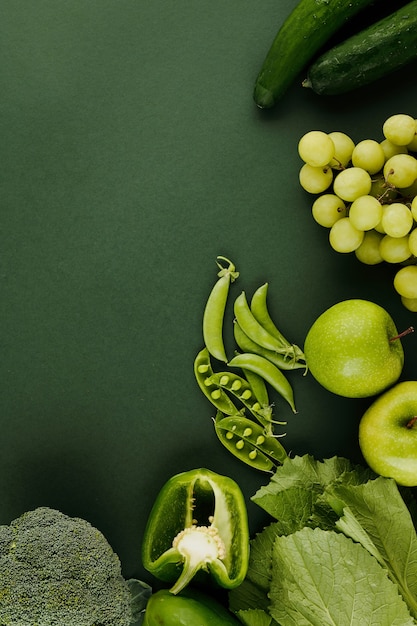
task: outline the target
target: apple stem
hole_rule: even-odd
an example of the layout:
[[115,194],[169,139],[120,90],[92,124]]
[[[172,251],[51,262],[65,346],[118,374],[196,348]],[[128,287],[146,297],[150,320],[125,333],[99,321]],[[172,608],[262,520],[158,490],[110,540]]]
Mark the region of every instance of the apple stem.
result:
[[414,327],[410,326],[410,327],[403,331],[397,335],[389,339],[390,342],[400,339],[405,336],[414,332]]
[[411,418],[406,425],[407,428],[410,429],[416,424],[417,420],[417,416],[415,416]]

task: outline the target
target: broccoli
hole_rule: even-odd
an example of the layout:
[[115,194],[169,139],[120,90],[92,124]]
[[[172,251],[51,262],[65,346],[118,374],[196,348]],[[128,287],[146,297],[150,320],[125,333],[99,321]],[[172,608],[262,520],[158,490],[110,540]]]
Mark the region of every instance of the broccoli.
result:
[[25,513],[9,525],[0,525],[0,626],[129,626],[131,622],[131,598],[128,584],[122,576],[120,561],[101,532],[83,519],[69,517],[61,512],[47,507],[41,507]]

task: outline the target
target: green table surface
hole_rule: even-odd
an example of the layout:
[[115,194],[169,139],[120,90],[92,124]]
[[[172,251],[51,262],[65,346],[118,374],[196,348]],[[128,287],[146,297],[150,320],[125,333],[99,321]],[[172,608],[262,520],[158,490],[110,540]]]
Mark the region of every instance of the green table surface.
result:
[[[279,25],[295,5],[296,0],[211,0],[2,0],[0,34],[1,263],[0,523],[7,524],[26,510],[46,505],[84,518],[101,529],[121,558],[124,574],[150,581],[140,561],[141,536],[157,491],[176,472],[203,466],[237,479],[246,496],[252,533],[266,521],[249,497],[270,478],[235,460],[218,442],[212,425],[213,408],[195,384],[192,361],[202,346],[202,316],[206,298],[216,278],[216,255],[225,255],[235,262],[241,275],[233,287],[234,296],[269,282],[269,308],[282,331],[301,346],[313,320],[327,307],[342,299],[361,296],[387,308],[401,329],[415,323],[415,317],[402,306],[392,287],[393,267],[364,267],[351,255],[340,255],[329,249],[326,231],[311,220],[311,198],[299,187],[297,143],[303,132],[313,129],[346,131],[356,141],[366,138],[382,139],[382,123],[390,114],[402,112],[416,115],[417,91],[415,67],[349,95],[323,99],[295,83],[276,110],[259,111],[251,98],[256,75]],[[278,414],[287,420],[285,447],[293,454],[311,453],[319,458],[342,455],[361,462],[357,441],[358,422],[369,400],[347,400],[326,392],[311,377],[292,372],[298,412],[295,416],[277,399]],[[417,377],[416,337],[407,338],[404,379]]]

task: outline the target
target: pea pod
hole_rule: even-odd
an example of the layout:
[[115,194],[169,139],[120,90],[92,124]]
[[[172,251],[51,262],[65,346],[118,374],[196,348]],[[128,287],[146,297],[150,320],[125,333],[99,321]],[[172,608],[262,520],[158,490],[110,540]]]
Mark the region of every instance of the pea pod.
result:
[[280,370],[272,363],[263,357],[255,354],[245,353],[238,354],[228,363],[229,367],[237,367],[250,370],[256,373],[265,379],[290,405],[294,413],[296,413],[293,390],[291,385],[281,370]]
[[287,346],[282,342],[268,332],[255,318],[248,304],[245,292],[243,292],[235,299],[234,310],[235,317],[237,322],[245,334],[253,340],[257,344],[267,349],[281,353],[285,353]]
[[296,362],[302,360],[305,368],[305,357],[303,351],[296,345],[290,343],[276,326],[271,317],[268,310],[267,301],[268,283],[263,283],[254,293],[251,300],[250,308],[253,315],[260,325],[264,328],[274,337],[280,342],[285,350],[285,357]]
[[[212,381],[215,387],[225,389],[239,399],[244,406],[256,416],[262,408],[262,405],[256,396],[250,384],[246,379],[232,371],[231,372],[226,371],[214,373],[210,378],[210,381]],[[235,411],[234,413],[226,413],[236,415],[239,411]]]
[[261,407],[266,407],[270,405],[269,395],[267,387],[263,378],[254,372],[250,370],[242,369],[245,378],[249,384],[252,390],[254,395],[258,401]]
[[257,354],[269,360],[277,367],[284,370],[305,369],[305,364],[290,357],[272,350],[269,350],[260,346],[250,339],[243,331],[235,319],[234,327],[234,336],[236,343],[241,351]]
[[210,354],[215,358],[226,363],[227,361],[223,337],[223,327],[225,311],[230,285],[239,275],[233,263],[228,259],[219,255],[216,259],[226,261],[229,267],[224,267],[217,262],[219,268],[218,279],[209,295],[204,311],[203,318],[203,336],[205,344]]
[[284,448],[275,436],[266,436],[263,427],[252,420],[241,416],[225,416],[218,412],[214,424],[216,433],[219,439],[229,452],[248,465],[256,469],[263,471],[272,471],[285,460],[287,454]]
[[144,615],[143,626],[239,626],[240,622],[235,618],[231,612],[218,602],[205,594],[190,589],[184,590],[181,594],[175,595],[171,594],[168,590],[162,589],[153,594],[148,601]]
[[228,395],[213,378],[214,373],[212,367],[208,349],[205,346],[197,355],[194,362],[194,372],[197,383],[204,394],[216,408],[226,414],[235,414],[239,412],[237,408]]

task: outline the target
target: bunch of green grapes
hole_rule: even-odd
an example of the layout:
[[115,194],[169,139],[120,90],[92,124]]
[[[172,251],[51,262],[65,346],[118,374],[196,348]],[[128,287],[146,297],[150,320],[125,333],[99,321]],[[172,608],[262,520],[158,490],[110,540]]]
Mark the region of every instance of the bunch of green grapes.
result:
[[400,265],[394,276],[394,288],[401,298],[403,305],[410,311],[417,312],[417,120],[406,114],[395,114],[386,119],[382,128],[383,140],[366,139],[356,143],[344,132],[311,131],[302,136],[298,145],[298,154],[304,162],[299,173],[299,181],[304,190],[317,196],[312,205],[312,215],[316,222],[329,230],[329,243],[334,250],[341,253],[354,253],[359,261],[365,264],[374,265],[384,262]]

